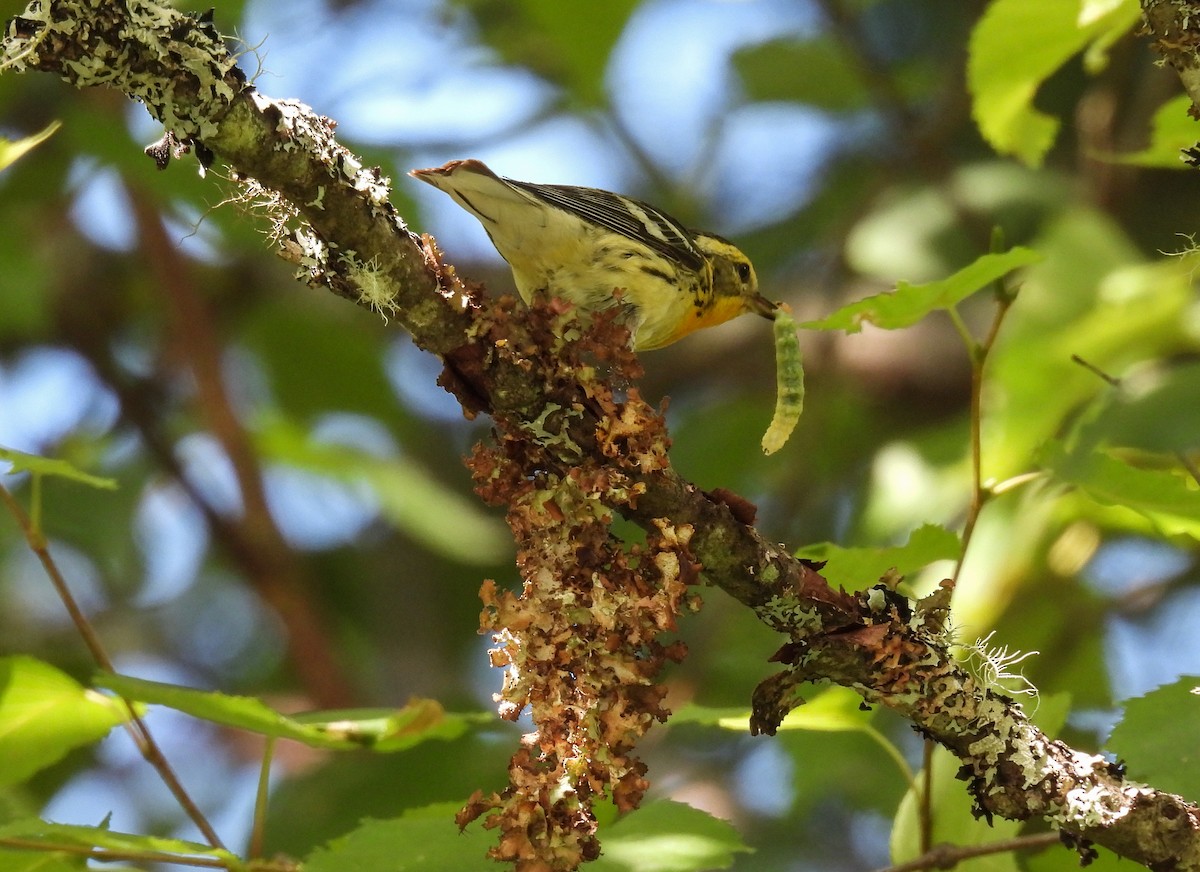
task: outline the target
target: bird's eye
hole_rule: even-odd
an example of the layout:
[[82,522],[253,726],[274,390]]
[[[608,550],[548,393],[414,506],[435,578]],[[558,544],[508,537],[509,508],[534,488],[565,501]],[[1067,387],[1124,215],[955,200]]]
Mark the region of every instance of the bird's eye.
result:
[[743,262],[736,263],[736,271],[740,281],[746,282],[750,279],[751,268],[749,263]]

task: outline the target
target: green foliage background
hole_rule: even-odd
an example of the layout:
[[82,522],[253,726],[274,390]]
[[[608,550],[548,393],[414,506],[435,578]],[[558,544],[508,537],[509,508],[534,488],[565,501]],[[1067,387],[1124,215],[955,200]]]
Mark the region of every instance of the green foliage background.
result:
[[[505,527],[472,497],[460,458],[489,425],[461,420],[432,387],[437,368],[376,316],[297,282],[267,248],[253,212],[219,203],[231,188],[184,160],[159,173],[140,149],[155,137],[116,93],[76,93],[45,76],[0,74],[0,129],[15,140],[60,119],[63,127],[0,176],[0,389],[54,354],[85,362],[96,386],[82,406],[47,389],[23,431],[42,436],[6,447],[61,458],[120,484],[116,492],[52,477],[43,483],[44,529],[120,669],[261,700],[281,710],[402,707],[412,696],[436,699],[451,712],[480,713],[497,686],[476,631],[481,579],[516,583]],[[784,28],[731,54],[732,85],[699,152],[712,156],[725,131],[721,120],[761,107],[804,109],[834,130],[806,198],[737,232],[768,294],[814,323],[855,299],[948,276],[987,252],[993,226],[1042,258],[1018,274],[1019,292],[987,364],[982,423],[982,474],[1003,492],[984,507],[960,580],[953,619],[965,644],[994,631],[991,644],[1037,654],[1019,665],[1044,699],[1038,716],[1082,749],[1100,748],[1122,699],[1200,667],[1200,650],[1179,628],[1195,618],[1200,496],[1184,465],[1200,450],[1200,321],[1193,281],[1191,246],[1200,178],[1170,158],[1197,137],[1177,100],[1178,84],[1134,33],[1137,4],[1036,0],[822,0],[807,32]],[[944,531],[960,532],[970,499],[970,357],[950,318],[936,310],[908,329],[805,332],[808,396],[800,428],[784,451],[765,459],[757,447],[774,399],[770,334],[748,318],[645,356],[645,394],[669,397],[674,465],[703,488],[725,487],[754,500],[768,536],[833,560],[847,588],[875,583],[863,573],[901,566],[912,593],[926,593],[951,570]],[[694,804],[735,823],[736,836],[667,803],[612,826],[612,868],[867,869],[912,852],[915,822],[905,770],[920,767],[919,743],[903,723],[840,696],[775,739],[748,738],[738,720],[778,641],[719,591],[705,592],[706,609],[680,629],[691,656],[666,679],[688,713],[645,745],[657,796]],[[487,134],[343,137],[397,180],[396,205],[416,229],[433,232],[402,173],[420,158],[480,156],[524,126],[578,118],[605,134],[607,164],[638,184],[629,191],[699,226],[728,230],[706,166],[663,166],[620,123],[631,102],[609,60],[632,15],[685,16],[705,2],[568,4],[546,0],[463,0],[434,10],[473,39],[475,47],[430,61],[430,81],[469,65],[528,70],[548,90],[536,109]],[[414,747],[389,754],[280,745],[265,849],[312,857],[311,867],[482,868],[486,837],[459,843],[444,814],[476,789],[500,787],[518,731],[468,717]],[[293,475],[271,504],[276,513],[338,510],[347,492],[370,508],[355,534],[327,544],[292,544],[281,576],[230,541],[249,535],[212,435],[211,387],[220,386],[266,477]],[[89,818],[61,822],[100,825],[107,795],[123,795],[112,829],[196,837],[122,754],[77,735],[0,788],[0,808],[16,828],[92,778],[108,785]],[[49,597],[14,523],[0,523],[0,653],[57,665],[47,682],[81,707],[95,666]],[[262,752],[242,734],[162,719],[184,778],[232,833],[245,833],[247,804],[230,801]],[[130,251],[97,246],[70,216],[83,182],[103,173],[141,226]],[[267,39],[266,54],[307,39],[319,65],[322,35],[349,39],[377,15],[417,13],[344,2]],[[952,761],[938,761],[937,836],[972,844],[998,835],[972,819]],[[151,500],[162,500],[201,542],[193,571],[165,593],[150,576],[180,540],[152,524]],[[1118,749],[1134,773],[1188,791],[1195,765],[1126,731]],[[183,710],[270,735],[309,735],[311,726],[268,727],[271,717],[211,698]],[[1140,700],[1139,722],[1194,722],[1187,689]],[[972,865],[1073,869],[1078,860],[1061,849],[1027,859],[1004,855]],[[984,292],[957,306],[965,327],[982,337],[995,308]],[[454,258],[460,273],[509,289],[502,265]],[[745,184],[768,188],[789,168],[759,152]],[[287,647],[301,612],[320,624],[311,648]],[[0,748],[22,739],[0,685]],[[200,215],[199,237],[216,253],[203,259],[179,252]],[[215,10],[222,31],[239,30],[243,4],[230,1]],[[695,837],[705,850],[670,850],[645,834]],[[258,86],[274,97],[294,96],[287,79],[264,74]],[[29,477],[11,476],[4,484],[28,503]],[[744,3],[746,15],[776,15],[782,5]],[[663,31],[661,65],[673,63],[672,32]],[[147,227],[169,217],[165,248]],[[418,865],[414,845],[432,846],[426,866]],[[1114,387],[1071,356],[1121,381]],[[398,79],[397,93],[430,84]],[[637,87],[665,87],[652,72]]]

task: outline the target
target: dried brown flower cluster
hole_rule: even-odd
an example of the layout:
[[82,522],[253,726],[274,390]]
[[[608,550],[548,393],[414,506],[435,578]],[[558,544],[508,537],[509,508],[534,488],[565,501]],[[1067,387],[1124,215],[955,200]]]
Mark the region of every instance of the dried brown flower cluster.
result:
[[[631,387],[622,401],[594,373],[601,363],[626,378],[636,373],[625,330],[605,315],[581,332],[566,311],[550,309],[535,313],[532,328],[555,354],[538,353],[538,372],[551,359],[546,395],[555,398],[530,425],[497,418],[497,444],[477,447],[469,463],[480,494],[491,503],[507,505],[523,584],[520,594],[501,590],[493,580],[483,583],[481,630],[493,635],[492,664],[505,670],[503,689],[496,697],[501,715],[513,721],[527,708],[535,725],[509,763],[510,786],[500,794],[474,796],[458,817],[460,826],[486,814],[485,826],[501,828],[501,837],[490,855],[528,872],[572,869],[599,854],[593,803],[608,796],[622,812],[637,807],[647,786],[644,764],[631,754],[636,743],[655,721],[665,721],[664,689],[655,678],[666,661],[683,659],[686,646],[661,640],[662,633],[676,630],[676,615],[699,604],[688,588],[699,576],[687,548],[692,529],[660,523],[643,544],[628,546],[610,532],[613,507],[636,502],[640,490],[622,470],[648,471],[665,466],[667,439],[662,419]],[[594,452],[579,450],[579,439],[598,445],[608,463],[592,459]],[[496,353],[519,353],[509,342]]]

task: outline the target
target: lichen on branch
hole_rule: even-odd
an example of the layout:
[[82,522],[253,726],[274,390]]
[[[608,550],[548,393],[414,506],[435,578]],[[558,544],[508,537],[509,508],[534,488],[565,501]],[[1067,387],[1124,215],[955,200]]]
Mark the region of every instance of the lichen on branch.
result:
[[[505,835],[496,855],[515,858],[529,870],[567,868],[596,850],[586,804],[605,789],[627,806],[640,796],[642,771],[630,753],[633,740],[663,712],[655,669],[682,651],[659,637],[692,601],[686,590],[700,563],[706,582],[720,586],[786,639],[776,658],[782,670],[755,695],[756,726],[768,733],[796,703],[799,682],[824,679],[855,688],[873,703],[889,706],[959,756],[981,814],[1045,818],[1082,841],[1093,840],[1139,862],[1163,868],[1200,868],[1200,811],[1177,797],[1127,781],[1120,769],[1044,736],[1009,697],[981,685],[952,656],[937,622],[937,603],[913,603],[869,578],[853,593],[832,590],[818,571],[762,537],[752,526],[753,506],[728,493],[705,493],[671,468],[661,418],[629,388],[622,399],[610,386],[637,378],[619,340],[583,342],[591,357],[575,355],[554,338],[563,327],[553,309],[518,310],[512,302],[485,300],[444,264],[432,243],[411,232],[391,204],[387,180],[335,141],[333,123],[295,102],[271,100],[250,87],[210,22],[147,0],[34,0],[6,27],[2,59],[9,69],[50,71],[80,87],[109,85],[146,104],[176,138],[228,162],[234,179],[250,179],[283,199],[308,278],[355,303],[380,310],[446,363],[441,382],[462,401],[467,414],[491,413],[499,434],[495,446],[476,454],[472,466],[481,495],[507,504],[521,553],[523,582],[558,614],[551,620],[516,596],[485,590],[487,631],[499,634],[497,661],[515,673],[500,695],[509,711],[550,709],[549,700],[573,701],[558,721],[546,720],[512,760],[513,785],[505,796],[478,799],[463,812],[470,818],[492,810]],[[1193,40],[1188,3],[1152,2],[1154,34]],[[645,529],[648,541],[637,553],[612,539],[606,520],[611,511]],[[594,726],[604,740],[576,747]],[[602,676],[587,670],[598,659]]]

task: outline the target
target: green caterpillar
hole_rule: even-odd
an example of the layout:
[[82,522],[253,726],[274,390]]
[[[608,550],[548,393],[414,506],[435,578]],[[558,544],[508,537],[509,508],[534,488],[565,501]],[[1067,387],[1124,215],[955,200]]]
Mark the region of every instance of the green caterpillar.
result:
[[786,306],[780,305],[775,311],[773,329],[776,357],[777,395],[773,417],[762,439],[762,449],[767,456],[775,453],[787,442],[802,412],[804,397],[804,381],[802,356],[797,334],[795,322]]

